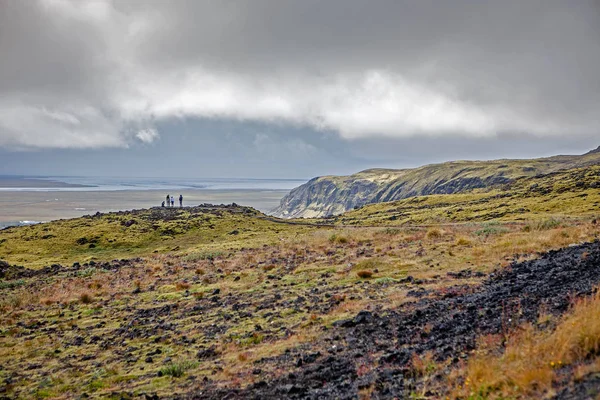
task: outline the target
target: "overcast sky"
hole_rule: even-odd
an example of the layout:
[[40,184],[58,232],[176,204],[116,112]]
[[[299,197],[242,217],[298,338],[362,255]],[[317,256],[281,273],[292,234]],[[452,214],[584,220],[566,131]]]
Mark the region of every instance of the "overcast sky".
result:
[[0,174],[73,174],[214,177],[298,177],[353,172],[370,167],[402,167],[447,160],[542,156],[560,153],[582,153],[600,144],[600,1],[549,1],[251,0],[130,1],[0,0]]

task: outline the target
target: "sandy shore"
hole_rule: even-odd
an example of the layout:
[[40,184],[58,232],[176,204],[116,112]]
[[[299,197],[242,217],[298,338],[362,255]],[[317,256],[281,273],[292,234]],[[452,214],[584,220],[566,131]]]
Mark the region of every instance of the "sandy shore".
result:
[[[9,222],[28,221],[48,221],[58,219],[77,217],[98,212],[104,212],[145,208],[160,206],[166,195],[165,191],[145,190],[141,191],[0,191],[0,225],[4,225]],[[234,203],[253,207],[265,212],[277,206],[280,200],[289,191],[283,190],[200,190],[181,190],[184,197],[184,205],[197,205],[202,203],[225,204]],[[168,193],[175,197],[177,206],[180,192]]]

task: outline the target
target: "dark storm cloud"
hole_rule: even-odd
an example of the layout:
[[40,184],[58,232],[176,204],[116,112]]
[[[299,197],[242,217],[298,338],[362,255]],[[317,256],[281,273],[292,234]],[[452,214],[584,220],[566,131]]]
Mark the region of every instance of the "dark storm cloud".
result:
[[[457,154],[467,153],[496,154],[515,138],[528,143],[544,140],[544,148],[558,148],[551,144],[578,143],[577,149],[591,144],[600,129],[600,7],[596,1],[509,1],[495,2],[453,1],[266,0],[246,1],[147,1],[143,2],[43,0],[20,1],[0,0],[0,147],[15,149],[130,147],[130,155],[152,143],[164,147],[169,135],[178,136],[176,120],[236,121],[257,153],[245,154],[248,160],[262,152],[256,164],[281,163],[279,154],[302,154],[318,166],[339,155],[343,165],[393,159],[394,149],[411,149],[412,154]],[[193,133],[199,136],[223,135],[220,129],[199,129]],[[220,136],[217,152],[227,159],[225,140]],[[439,149],[417,143],[450,143]],[[265,133],[268,126],[274,126],[274,132]]]

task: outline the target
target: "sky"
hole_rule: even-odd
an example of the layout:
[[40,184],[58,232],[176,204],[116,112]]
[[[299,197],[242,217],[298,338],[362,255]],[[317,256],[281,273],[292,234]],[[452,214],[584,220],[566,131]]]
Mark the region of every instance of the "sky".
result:
[[583,153],[600,145],[600,5],[597,0],[564,1],[542,0],[471,1],[333,0],[182,0],[166,1],[0,0],[0,174],[300,178],[331,174],[346,174],[373,167],[403,168],[456,159],[522,158]]

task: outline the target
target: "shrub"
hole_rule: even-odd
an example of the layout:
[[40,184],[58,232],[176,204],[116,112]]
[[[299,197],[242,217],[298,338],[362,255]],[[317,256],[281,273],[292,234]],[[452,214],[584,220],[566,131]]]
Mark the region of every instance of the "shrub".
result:
[[509,231],[498,223],[496,222],[492,222],[490,223],[484,224],[481,229],[474,233],[478,236],[487,236],[503,234]]
[[186,371],[195,368],[199,363],[192,361],[181,361],[183,362],[173,363],[168,365],[164,367],[160,370],[160,376],[167,376],[165,375],[176,377],[180,377],[184,375]]
[[185,290],[189,289],[191,285],[189,283],[185,282],[179,282],[175,284],[177,285],[176,286],[177,290]]
[[373,276],[373,272],[369,270],[361,270],[357,272],[358,277],[365,279],[371,278]]
[[427,232],[427,237],[430,239],[438,239],[442,237],[442,233],[439,229],[435,228],[431,229]]
[[542,221],[539,221],[536,226],[535,225],[536,230],[548,230],[556,228],[561,226],[562,222],[559,220],[554,218],[550,218]]
[[87,289],[93,289],[91,290],[97,289],[95,290],[102,288],[102,283],[98,281],[95,281],[88,283],[87,287],[89,288]]
[[332,234],[328,239],[330,243],[334,243],[343,244],[348,243],[348,241],[349,241],[347,237],[335,234]]
[[522,228],[522,232],[540,231],[549,230],[557,228],[562,225],[562,221],[552,217],[547,219],[530,224],[527,225]]
[[89,277],[93,275],[97,272],[97,269],[94,267],[90,267],[83,270],[77,272],[77,276],[82,277]]
[[469,240],[463,237],[459,238],[458,238],[456,242],[456,246],[468,246],[472,244],[473,243]]
[[89,304],[93,302],[93,298],[90,294],[86,293],[82,293],[79,298],[80,302],[84,304]]
[[0,281],[0,289],[12,289],[25,285],[25,281],[22,279],[18,279],[20,280],[8,281]]
[[242,341],[242,344],[248,346],[260,344],[264,339],[264,335],[254,332],[251,336],[247,338]]

